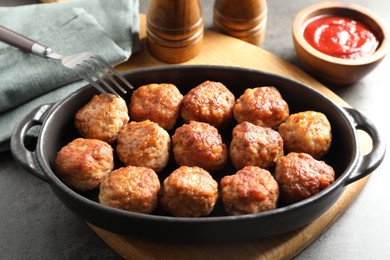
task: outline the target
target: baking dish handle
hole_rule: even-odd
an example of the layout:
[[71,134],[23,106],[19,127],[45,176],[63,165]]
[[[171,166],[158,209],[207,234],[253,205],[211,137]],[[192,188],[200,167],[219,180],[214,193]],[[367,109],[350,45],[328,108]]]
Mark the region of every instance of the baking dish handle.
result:
[[40,169],[37,162],[36,157],[35,151],[31,151],[27,149],[24,142],[27,133],[33,126],[42,125],[44,119],[48,111],[52,104],[46,104],[40,106],[33,110],[24,117],[14,128],[11,136],[10,145],[11,152],[15,161],[26,170],[33,175],[45,181],[45,182],[49,182],[48,178]]
[[349,108],[344,108],[347,113],[351,116],[353,123],[356,129],[363,130],[371,137],[372,141],[372,148],[371,152],[365,155],[360,155],[360,157],[356,167],[352,174],[350,175],[346,181],[345,186],[358,180],[366,176],[375,170],[382,162],[384,158],[386,151],[386,143],[384,137],[380,133],[371,120],[365,115],[361,112],[355,109]]

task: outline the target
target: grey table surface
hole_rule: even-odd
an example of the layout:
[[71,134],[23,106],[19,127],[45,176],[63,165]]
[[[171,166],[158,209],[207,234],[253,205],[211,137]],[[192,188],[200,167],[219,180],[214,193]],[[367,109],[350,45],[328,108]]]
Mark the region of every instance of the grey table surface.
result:
[[[55,196],[48,184],[32,176],[16,165],[10,152],[1,152],[0,160],[0,259],[117,259],[121,258],[101,240],[85,223],[66,208]],[[356,200],[332,226],[299,254],[295,259],[390,259],[390,204],[388,200],[387,189],[390,182],[390,160],[388,155],[382,164],[372,175],[365,187]],[[371,118],[382,132],[387,136],[389,132],[388,120],[389,84],[390,61],[388,56],[373,72],[356,84],[347,87],[331,89],[355,108],[361,110]],[[311,0],[274,0],[268,2],[269,11],[266,37],[261,47],[297,66],[302,68],[296,56],[291,36],[291,23],[294,17],[302,8],[319,1]],[[390,1],[368,0],[351,0],[341,2],[352,2],[370,9],[379,15],[390,25]],[[210,27],[212,20],[213,0],[201,0],[206,27]],[[39,2],[28,0],[0,0],[0,6],[30,4]],[[146,13],[150,0],[141,0],[140,12]]]

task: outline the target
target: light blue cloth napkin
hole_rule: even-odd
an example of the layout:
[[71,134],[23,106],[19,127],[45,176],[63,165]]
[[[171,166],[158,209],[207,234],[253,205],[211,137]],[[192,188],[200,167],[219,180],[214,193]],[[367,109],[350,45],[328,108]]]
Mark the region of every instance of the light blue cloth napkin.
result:
[[[0,24],[33,39],[63,55],[67,55],[85,51],[89,51],[99,54],[110,63],[115,65],[125,61],[139,48],[139,0],[74,0],[69,2],[59,3],[30,5],[14,7],[0,7]],[[62,66],[59,61],[42,58],[19,50],[0,41],[0,152],[9,149],[8,144],[13,128],[18,121],[28,112],[39,105],[58,101],[83,86],[87,83],[80,80],[75,73]]]

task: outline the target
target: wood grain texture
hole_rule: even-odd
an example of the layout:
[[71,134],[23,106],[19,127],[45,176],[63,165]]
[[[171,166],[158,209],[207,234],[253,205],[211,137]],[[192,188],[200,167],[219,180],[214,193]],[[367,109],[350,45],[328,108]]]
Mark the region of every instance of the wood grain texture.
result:
[[266,30],[268,9],[266,0],[215,0],[213,12],[213,30],[223,33],[253,44],[256,45],[260,45],[264,39]]
[[179,63],[187,61],[198,55],[200,51],[203,42],[204,22],[202,9],[199,0],[183,0],[179,1],[173,0],[152,0],[149,6],[147,16],[147,44],[149,52],[155,57],[162,61],[172,63]]
[[[278,236],[251,242],[216,245],[180,245],[141,240],[133,237],[112,233],[92,225],[89,226],[114,250],[125,259],[290,259],[307,246],[336,221],[339,216],[349,207],[364,187],[369,177],[368,176],[347,186],[344,192],[337,202],[326,212],[308,225],[288,233]],[[206,30],[202,52],[195,58],[183,64],[206,64],[244,67],[261,70],[281,75],[301,82],[319,91],[341,106],[348,106],[348,104],[330,90],[294,66],[258,47],[231,37]],[[132,56],[130,60],[117,68],[122,72],[148,67],[169,65],[155,59],[147,51],[145,40],[145,17],[141,15],[141,28],[142,50]],[[359,141],[363,154],[371,150],[371,141],[366,134],[358,133]]]

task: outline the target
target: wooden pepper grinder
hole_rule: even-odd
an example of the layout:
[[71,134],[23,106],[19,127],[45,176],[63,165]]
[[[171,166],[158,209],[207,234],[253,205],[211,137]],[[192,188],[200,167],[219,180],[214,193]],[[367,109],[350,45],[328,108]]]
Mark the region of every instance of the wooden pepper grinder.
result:
[[214,6],[213,25],[214,30],[240,39],[255,45],[260,45],[264,39],[266,27],[268,9],[266,0],[215,0]]
[[152,0],[147,11],[147,44],[149,52],[156,58],[167,63],[179,63],[187,61],[199,54],[203,41],[204,25],[203,12],[199,0]]

